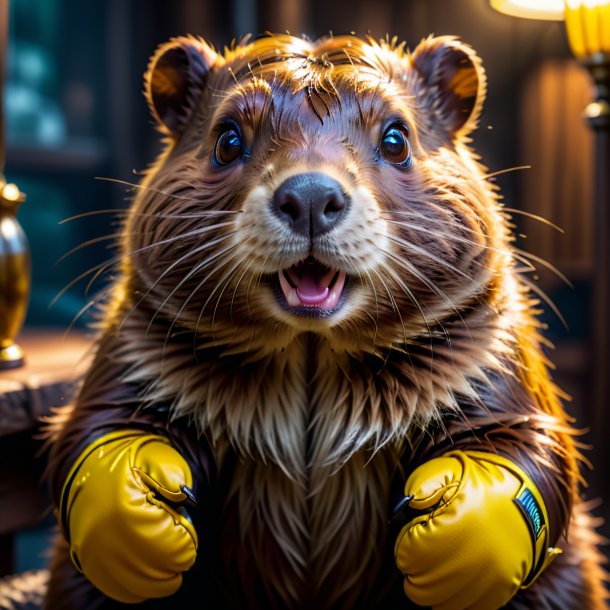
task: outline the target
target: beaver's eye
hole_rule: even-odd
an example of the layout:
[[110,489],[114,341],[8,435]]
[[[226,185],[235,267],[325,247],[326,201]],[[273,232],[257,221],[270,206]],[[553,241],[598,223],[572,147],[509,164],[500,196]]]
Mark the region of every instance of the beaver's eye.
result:
[[228,125],[222,130],[217,139],[214,149],[214,159],[216,163],[223,166],[231,163],[240,157],[242,153],[242,139],[238,128],[234,125]]
[[390,163],[404,167],[409,167],[412,160],[411,151],[408,139],[408,131],[405,125],[398,124],[394,124],[387,128],[382,138],[379,149],[383,158]]

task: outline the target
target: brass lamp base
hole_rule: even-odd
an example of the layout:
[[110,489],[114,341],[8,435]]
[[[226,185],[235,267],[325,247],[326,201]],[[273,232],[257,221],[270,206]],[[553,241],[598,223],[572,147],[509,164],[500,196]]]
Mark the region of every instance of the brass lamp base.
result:
[[30,257],[27,239],[16,217],[18,207],[24,201],[25,196],[16,185],[6,183],[0,172],[0,370],[12,369],[24,365],[24,350],[14,342],[21,329],[26,315],[30,286]]
[[0,345],[0,370],[6,370],[16,368],[18,368],[24,364],[24,350],[18,345],[12,342]]

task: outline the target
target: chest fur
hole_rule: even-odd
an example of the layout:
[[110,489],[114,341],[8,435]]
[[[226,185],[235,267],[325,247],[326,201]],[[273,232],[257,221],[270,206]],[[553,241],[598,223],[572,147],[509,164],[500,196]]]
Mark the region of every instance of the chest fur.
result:
[[[386,546],[389,486],[396,465],[395,453],[388,447],[374,451],[370,442],[370,424],[361,414],[371,411],[355,399],[354,386],[344,374],[327,366],[312,370],[306,359],[297,354],[286,360],[281,370],[267,371],[253,391],[248,393],[251,424],[250,446],[240,438],[219,436],[217,446],[221,461],[228,445],[237,449],[237,459],[227,470],[226,496],[223,503],[221,545],[227,572],[237,577],[239,589],[251,591],[264,588],[263,598],[272,599],[282,608],[298,607],[335,608],[350,607],[372,587],[380,568],[382,551]],[[224,430],[229,435],[238,432],[234,427]]]
[[360,451],[338,469],[329,467],[309,467],[305,485],[290,479],[277,465],[243,459],[235,466],[224,504],[221,543],[226,568],[235,576],[244,590],[255,591],[261,588],[281,607],[349,608],[372,589],[380,568],[383,552],[386,547],[389,486],[392,473],[392,461],[385,451],[373,457]]

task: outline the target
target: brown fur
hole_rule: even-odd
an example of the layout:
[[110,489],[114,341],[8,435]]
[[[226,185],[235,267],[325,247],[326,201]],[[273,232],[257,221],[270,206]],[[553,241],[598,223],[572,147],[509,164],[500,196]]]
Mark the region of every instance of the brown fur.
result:
[[[382,549],[392,547],[388,525],[392,480],[455,445],[504,452],[529,469],[549,504],[552,536],[567,552],[538,584],[515,597],[513,608],[537,598],[536,608],[602,608],[604,596],[597,537],[580,508],[575,512],[580,474],[573,434],[548,373],[523,257],[512,245],[511,225],[483,168],[468,147],[467,134],[475,127],[485,92],[485,76],[473,50],[451,38],[427,39],[411,54],[402,45],[347,36],[312,42],[281,35],[264,37],[215,54],[202,40],[183,38],[161,48],[152,61],[147,86],[149,101],[167,138],[165,151],[147,174],[124,225],[119,274],[100,323],[100,348],[75,408],[57,432],[50,477],[56,494],[70,465],[90,433],[117,425],[155,425],[169,434],[180,422],[208,448],[222,481],[218,499],[222,520],[216,577],[231,607],[340,608],[379,607],[393,580],[400,582]],[[273,192],[286,178],[302,171],[322,171],[333,176],[352,197],[351,211],[339,228],[310,242],[277,225],[267,207]],[[278,307],[271,278],[280,270],[304,259],[311,251],[320,261],[351,274],[347,304],[330,319],[297,318]],[[387,117],[399,117],[409,126],[414,165],[404,172],[374,157]],[[209,163],[221,121],[229,117],[239,122],[249,146],[246,160],[218,170]]]

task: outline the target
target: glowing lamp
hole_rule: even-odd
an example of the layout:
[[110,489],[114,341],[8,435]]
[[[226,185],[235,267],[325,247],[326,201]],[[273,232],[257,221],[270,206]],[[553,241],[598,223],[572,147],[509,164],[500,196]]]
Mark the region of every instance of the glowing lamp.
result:
[[566,28],[571,49],[575,56],[580,59],[593,58],[598,54],[610,54],[610,1],[594,0],[566,0],[565,15]]
[[491,0],[491,6],[498,11],[507,15],[534,19],[553,20],[563,20],[564,14],[564,0]]
[[491,6],[499,12],[512,16],[535,19],[552,20],[565,20],[568,38],[572,52],[579,59],[610,53],[610,0],[490,0]]

